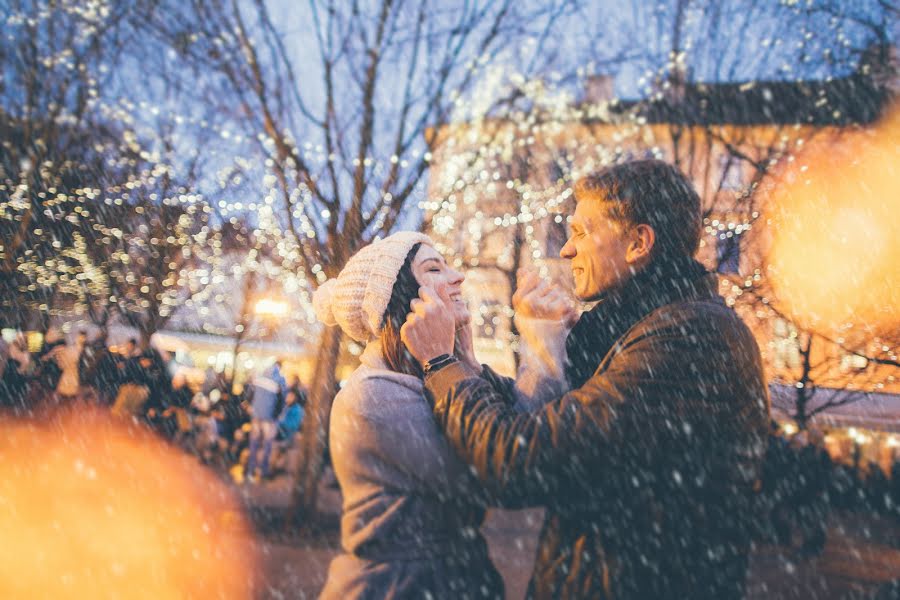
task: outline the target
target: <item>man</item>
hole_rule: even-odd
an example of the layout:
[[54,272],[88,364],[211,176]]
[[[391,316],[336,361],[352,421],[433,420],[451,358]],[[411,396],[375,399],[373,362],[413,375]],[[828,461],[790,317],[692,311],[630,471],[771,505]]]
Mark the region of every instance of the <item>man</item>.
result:
[[288,385],[288,392],[293,391],[296,397],[297,403],[301,409],[305,411],[308,394],[305,387],[301,381],[298,375],[294,374],[291,379]]
[[84,377],[83,381],[93,388],[96,400],[101,406],[111,407],[116,398],[120,381],[119,355],[113,352],[107,343],[107,336],[102,333],[89,344],[90,352],[86,351],[83,356],[87,356],[87,360],[82,361]]
[[[7,363],[9,356],[9,346],[5,340],[1,335],[0,338],[0,381],[2,381],[5,371]],[[0,330],[2,330],[1,326]]]
[[113,414],[126,417],[143,417],[153,422],[164,409],[165,398],[171,393],[171,383],[159,352],[150,346],[141,351],[136,340],[132,339],[127,342],[123,355],[119,359],[119,389],[112,410]]
[[128,377],[127,371],[134,366],[135,362],[132,359],[138,354],[138,342],[136,338],[131,338],[125,343],[124,347],[120,346],[117,350],[115,358],[116,371],[117,373],[116,379],[119,384],[123,383]]
[[138,353],[138,340],[135,338],[129,338],[126,342],[123,348],[120,348],[119,353],[120,357],[122,361],[126,361],[131,358],[135,357]]
[[567,340],[569,393],[530,414],[515,413],[502,401],[502,389],[452,357],[453,325],[442,299],[424,287],[401,333],[408,348],[422,365],[436,418],[456,452],[472,465],[486,488],[506,501],[547,506],[547,512],[529,592],[534,598],[740,598],[743,594],[750,541],[753,495],[765,446],[768,403],[758,346],[748,329],[717,294],[717,280],[692,259],[699,245],[701,222],[699,197],[683,174],[661,161],[645,160],[611,167],[577,182],[571,236],[559,254],[571,262],[576,294],[583,302],[600,301],[576,323]]
[[287,383],[280,371],[281,363],[280,359],[261,374],[254,378],[252,384],[252,416],[248,458],[245,481],[255,483],[267,477],[268,473],[269,459],[277,432],[277,418],[280,410],[278,405],[282,402]]
[[10,407],[16,412],[24,411],[27,405],[29,378],[33,365],[32,356],[28,349],[27,339],[23,333],[19,332],[7,348],[7,353],[4,362],[5,369],[0,376],[0,406]]

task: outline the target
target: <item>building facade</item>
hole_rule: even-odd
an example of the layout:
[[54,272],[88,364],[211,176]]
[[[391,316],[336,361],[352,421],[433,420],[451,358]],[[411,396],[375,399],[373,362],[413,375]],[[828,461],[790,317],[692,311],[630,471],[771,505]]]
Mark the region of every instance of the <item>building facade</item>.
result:
[[629,102],[601,96],[612,91],[608,81],[591,80],[585,101],[564,110],[538,111],[506,119],[457,124],[441,129],[434,145],[426,223],[446,254],[468,273],[464,290],[473,311],[477,353],[502,372],[514,373],[516,339],[510,304],[517,268],[531,265],[566,288],[571,283],[567,265],[557,254],[568,237],[568,216],[575,210],[571,184],[581,176],[607,165],[650,156],[672,162],[691,178],[701,196],[704,210],[703,233],[698,259],[720,276],[721,294],[739,311],[757,336],[773,384],[839,398],[865,393],[900,394],[896,341],[874,338],[848,344],[806,331],[773,308],[766,282],[766,191],[793,157],[812,144],[840,144],[846,134],[873,127],[890,109],[896,83],[892,48],[874,48],[865,54],[853,74],[824,81],[765,81],[738,83],[688,83],[672,85],[652,100]]

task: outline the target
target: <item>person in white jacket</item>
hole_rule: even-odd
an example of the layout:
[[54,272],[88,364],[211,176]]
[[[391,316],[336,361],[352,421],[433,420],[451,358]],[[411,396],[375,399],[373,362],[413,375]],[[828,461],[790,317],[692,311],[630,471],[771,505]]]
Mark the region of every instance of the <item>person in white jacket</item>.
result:
[[79,366],[87,335],[80,331],[74,344],[62,344],[55,347],[48,353],[47,358],[54,360],[61,370],[61,375],[55,391],[57,401],[75,400],[81,398],[81,386]]
[[[515,504],[516,498],[488,498],[468,468],[456,457],[438,429],[423,393],[423,370],[407,352],[398,334],[421,285],[428,285],[447,299],[457,323],[456,356],[493,377],[499,387],[512,384],[475,361],[469,312],[460,290],[464,275],[449,266],[426,235],[402,231],[365,247],[349,260],[340,275],[321,286],[312,299],[318,316],[326,325],[339,325],[348,336],[365,345],[360,364],[334,400],[329,431],[331,459],[344,497],[341,530],[342,553],[331,564],[321,598],[503,598],[503,582],[488,556],[486,544],[478,530],[488,504]],[[539,345],[526,353],[523,368],[529,375],[521,377],[514,393],[517,410],[527,410],[554,396],[564,384],[562,359],[566,334],[574,316],[574,309],[559,293],[527,276],[516,299],[532,318],[516,317],[524,341]]]

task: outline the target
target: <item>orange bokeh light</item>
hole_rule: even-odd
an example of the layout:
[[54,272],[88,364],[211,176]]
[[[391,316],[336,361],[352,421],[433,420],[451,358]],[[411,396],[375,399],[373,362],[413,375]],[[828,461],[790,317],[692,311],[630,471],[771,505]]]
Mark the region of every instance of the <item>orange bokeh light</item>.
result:
[[104,414],[81,407],[65,413],[51,413],[36,421],[5,423],[0,440],[0,592],[1,598],[88,598],[111,597],[164,598],[250,598],[257,561],[246,521],[230,489],[195,461],[138,427],[118,422]]
[[879,334],[895,332],[900,325],[900,266],[900,112],[896,111],[875,128],[817,140],[795,159],[772,187],[765,214],[770,221],[771,242],[767,266],[777,301],[801,326],[818,331],[834,331],[857,325]]

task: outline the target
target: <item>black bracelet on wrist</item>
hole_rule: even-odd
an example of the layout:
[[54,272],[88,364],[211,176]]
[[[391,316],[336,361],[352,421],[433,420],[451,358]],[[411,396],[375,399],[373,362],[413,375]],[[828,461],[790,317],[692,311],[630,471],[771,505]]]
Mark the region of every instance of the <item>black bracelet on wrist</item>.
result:
[[423,368],[424,375],[429,375],[446,366],[459,361],[455,356],[448,354],[442,354],[427,361],[426,362]]

